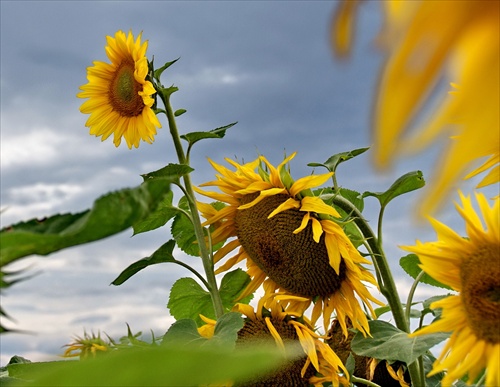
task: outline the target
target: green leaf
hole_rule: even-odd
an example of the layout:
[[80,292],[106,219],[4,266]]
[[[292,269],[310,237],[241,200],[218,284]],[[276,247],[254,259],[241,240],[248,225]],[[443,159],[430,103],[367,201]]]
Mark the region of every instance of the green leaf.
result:
[[396,180],[387,191],[383,192],[372,192],[368,191],[364,192],[362,196],[365,197],[371,196],[376,197],[379,201],[382,207],[385,207],[390,201],[396,197],[401,195],[423,187],[425,185],[425,181],[423,175],[421,171],[414,171],[405,174]]
[[163,337],[162,341],[162,345],[168,345],[199,346],[208,340],[208,339],[200,335],[197,329],[197,323],[192,319],[188,318],[184,318],[178,320],[173,323]]
[[369,147],[365,148],[361,148],[355,149],[351,151],[338,153],[332,156],[326,161],[323,163],[310,163],[306,165],[313,167],[317,167],[321,166],[327,168],[331,172],[335,172],[337,166],[341,163],[349,160],[367,151]]
[[[215,315],[210,294],[206,291],[192,278],[181,278],[175,282],[171,289],[168,303],[168,307],[172,316],[177,320],[184,319],[192,319],[196,321],[199,327],[204,324],[199,316],[201,314],[208,318],[215,319]],[[228,273],[223,277],[219,292],[225,312],[229,312],[236,302],[237,297],[246,287],[250,281],[249,276],[242,269],[237,269]],[[252,294],[237,302],[247,303],[252,299]]]
[[204,324],[199,316],[201,314],[209,318],[214,319],[215,315],[210,294],[206,291],[192,278],[179,278],[173,285],[170,291],[169,300],[167,306],[170,310],[170,314],[177,320],[184,319],[193,319],[200,326]]
[[174,60],[166,63],[161,67],[159,68],[154,71],[154,78],[159,82],[160,82],[160,78],[163,72],[164,71],[169,67],[178,61],[181,58],[178,58]]
[[380,360],[384,359],[390,362],[398,360],[408,364],[410,364],[432,347],[449,337],[449,333],[438,333],[409,338],[407,333],[398,329],[389,323],[381,320],[369,320],[371,337],[364,337],[359,331],[354,337],[351,343],[351,348],[357,355],[371,357]]
[[178,182],[180,177],[188,174],[195,170],[188,165],[184,164],[177,164],[169,163],[168,165],[158,170],[148,173],[141,175],[145,181],[152,179],[158,178],[165,179],[171,182]]
[[234,348],[235,343],[238,337],[238,331],[243,327],[244,321],[240,313],[229,312],[225,314],[218,319],[214,331],[214,335],[209,341],[211,344],[228,348]]
[[155,211],[151,212],[146,218],[138,222],[133,225],[133,235],[153,230],[163,226],[170,220],[180,213],[180,209],[172,205],[173,196],[173,192],[169,191],[165,197],[159,204]]
[[[419,258],[416,254],[408,254],[400,259],[400,265],[404,270],[408,274],[414,279],[419,275],[422,270],[419,266],[421,264]],[[444,288],[444,289],[453,290],[452,288],[436,280],[426,273],[421,277],[420,282],[437,287]]]
[[5,228],[0,231],[0,267],[23,257],[34,254],[46,255],[65,248],[98,240],[118,233],[132,226],[157,208],[158,204],[169,190],[169,182],[161,179],[146,182],[135,188],[125,189],[104,195],[95,201],[93,207],[86,211],[74,214],[55,215],[48,218],[26,221]]
[[226,130],[232,127],[238,123],[233,121],[233,123],[208,131],[192,132],[179,136],[188,142],[190,146],[199,141],[203,139],[213,138],[220,139],[224,137]]
[[175,111],[174,114],[175,117],[178,117],[185,113],[186,113],[186,109],[179,109]]
[[[200,255],[198,243],[197,239],[191,219],[187,217],[185,213],[178,213],[175,217],[171,227],[171,233],[177,244],[182,251],[189,255],[198,257]],[[184,196],[179,203],[179,207],[183,208],[187,213],[190,213],[187,205],[187,201]]]
[[240,303],[247,304],[253,299],[253,295],[246,296],[246,297],[240,300],[237,300],[238,297],[251,281],[251,279],[247,273],[241,269],[239,268],[225,274],[221,281],[221,285],[219,290],[222,302],[226,312],[229,312],[236,303]]
[[[33,385],[54,387],[61,386],[179,386],[218,385],[236,379],[243,381],[261,373],[270,371],[281,364],[285,359],[277,348],[272,349],[267,347],[255,348],[236,352],[218,347],[190,347],[169,345],[146,348],[134,348],[119,350],[96,358],[83,361],[66,361],[42,363],[20,364],[9,366],[9,373],[20,375],[26,380],[33,380]],[[18,386],[30,384],[23,380]]]
[[362,212],[364,208],[364,200],[362,194],[356,191],[344,188],[340,188],[339,193],[339,194],[353,204],[359,212]]
[[[444,376],[444,372],[440,372],[431,376],[426,376],[425,383],[427,387],[441,387],[441,381]],[[423,355],[424,374],[427,375],[430,373],[433,368],[433,363],[437,360],[430,352]],[[458,385],[454,384],[455,387],[458,387]]]
[[176,261],[172,254],[173,250],[175,246],[175,241],[171,240],[164,244],[150,256],[141,259],[130,265],[124,270],[120,274],[111,284],[117,286],[122,284],[135,274],[147,267],[151,265],[162,263],[171,262]]

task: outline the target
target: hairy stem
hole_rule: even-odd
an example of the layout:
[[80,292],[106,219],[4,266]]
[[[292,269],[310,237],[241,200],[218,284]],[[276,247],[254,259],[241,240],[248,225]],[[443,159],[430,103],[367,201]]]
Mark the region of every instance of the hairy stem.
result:
[[[334,197],[333,203],[348,213],[352,213],[353,220],[365,237],[373,253],[372,257],[376,264],[375,266],[382,281],[379,285],[380,290],[387,300],[389,304],[397,327],[403,331],[409,333],[410,329],[391,271],[382,247],[378,239],[362,215],[352,203],[338,195]],[[414,362],[408,366],[413,386],[421,386],[419,364]]]
[[[204,229],[201,225],[201,221],[196,204],[195,196],[189,173],[183,177],[186,196],[191,214],[191,218],[200,251],[200,254],[206,277],[206,284],[208,284],[208,290],[211,296],[212,301],[216,317],[219,318],[224,314],[224,310],[218,288],[214,271],[213,263],[210,257],[210,253],[205,242],[205,234]],[[164,105],[170,131],[174,144],[178,159],[180,164],[186,164],[187,160],[181,142],[175,119],[174,112],[170,103],[170,94],[159,91],[159,95]]]

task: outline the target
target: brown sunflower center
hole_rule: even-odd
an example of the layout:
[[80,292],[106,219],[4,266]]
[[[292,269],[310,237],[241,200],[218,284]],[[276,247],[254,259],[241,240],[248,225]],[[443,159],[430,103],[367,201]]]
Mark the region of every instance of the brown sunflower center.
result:
[[[241,244],[250,257],[268,277],[281,287],[292,293],[307,297],[321,296],[325,297],[335,293],[340,287],[345,278],[346,268],[344,261],[341,262],[338,276],[329,263],[329,259],[323,234],[318,244],[313,239],[311,222],[307,227],[297,234],[292,232],[300,226],[305,213],[295,209],[286,210],[269,219],[267,217],[275,208],[290,197],[285,194],[279,194],[267,198],[247,209],[237,211],[235,218],[236,233]],[[243,196],[242,204],[248,203],[257,197],[258,193]]]
[[499,257],[500,245],[492,243],[479,248],[464,260],[460,270],[462,289],[461,295],[469,324],[478,338],[494,343],[500,343],[500,331],[499,327],[500,315],[500,266]]
[[124,117],[133,117],[141,114],[145,105],[142,98],[138,93],[142,90],[142,85],[134,79],[134,74],[135,66],[133,60],[124,60],[116,70],[114,77],[111,81],[109,92],[109,101],[114,110]]
[[[310,364],[302,378],[301,372],[306,360],[306,356],[287,362],[278,369],[271,373],[257,378],[247,383],[236,385],[248,387],[301,386],[306,387],[310,385],[308,381],[315,373],[314,367]],[[249,344],[274,343],[274,339],[271,334],[265,322],[261,320],[254,321],[246,319],[244,326],[238,333],[238,338],[236,344],[237,349]],[[286,349],[288,345],[292,342],[298,343],[298,337],[294,327],[284,321],[276,320],[271,318],[271,322],[282,339]]]

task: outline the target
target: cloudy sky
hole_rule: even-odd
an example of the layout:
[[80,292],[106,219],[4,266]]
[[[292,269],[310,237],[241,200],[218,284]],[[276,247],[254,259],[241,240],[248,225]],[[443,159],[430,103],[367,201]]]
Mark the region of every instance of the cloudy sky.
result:
[[[374,49],[373,38],[381,25],[378,4],[370,2],[361,9],[355,49],[349,62],[339,62],[332,56],[328,38],[334,3],[325,1],[229,2],[191,2],[5,1],[1,0],[1,187],[2,227],[22,220],[64,212],[77,212],[87,209],[97,197],[109,191],[141,184],[140,175],[176,161],[168,130],[160,128],[156,141],[130,151],[123,143],[120,148],[89,135],[85,123],[87,117],[79,112],[81,101],[76,96],[79,86],[86,83],[86,68],[95,60],[105,61],[105,37],[119,30],[139,32],[149,41],[148,58],[154,56],[156,65],[181,57],[179,61],[164,73],[163,84],[176,84],[181,90],[171,98],[175,109],[185,108],[188,112],[177,121],[182,132],[207,130],[236,121],[240,122],[221,140],[203,141],[193,153],[194,183],[198,184],[212,179],[213,173],[206,160],[207,156],[221,163],[224,157],[252,160],[261,153],[274,163],[280,163],[284,153],[299,152],[292,164],[292,175],[297,178],[310,173],[309,162],[323,162],[332,154],[370,145],[370,109],[382,55]],[[175,280],[189,274],[177,266],[165,265],[147,269],[118,288],[108,284],[129,264],[152,253],[169,238],[168,227],[133,237],[130,230],[102,241],[61,251],[49,256],[24,259],[8,268],[25,268],[34,278],[16,285],[2,295],[2,305],[16,321],[3,321],[9,327],[27,330],[29,334],[2,335],[1,365],[16,354],[35,360],[47,359],[60,354],[72,335],[101,330],[116,338],[126,333],[126,322],[136,331],[163,333],[173,321],[166,308],[169,288]],[[428,239],[434,236],[427,225],[417,225],[412,218],[412,206],[419,193],[411,193],[387,210],[385,244],[403,296],[411,283],[398,268],[397,261],[403,254],[396,245],[413,243],[416,238]],[[436,147],[424,155],[402,162],[390,172],[382,174],[371,168],[369,153],[340,168],[337,178],[342,186],[358,190],[384,190],[400,175],[411,170],[430,171],[438,153]],[[462,227],[450,209],[442,212],[440,220]],[[376,204],[367,199],[367,217],[375,222]],[[423,297],[433,294],[434,290],[422,290]],[[197,265],[195,258],[185,257],[193,265]]]

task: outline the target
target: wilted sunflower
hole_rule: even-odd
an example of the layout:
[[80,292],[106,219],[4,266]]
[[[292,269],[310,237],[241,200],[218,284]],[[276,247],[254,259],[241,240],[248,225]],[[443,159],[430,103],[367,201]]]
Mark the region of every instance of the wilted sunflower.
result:
[[64,346],[69,348],[67,348],[62,356],[65,357],[80,357],[80,359],[85,359],[89,357],[96,357],[98,353],[104,353],[110,351],[112,348],[112,343],[107,342],[100,337],[100,332],[96,336],[93,332],[91,336],[85,332],[83,337],[76,336],[75,341]]
[[422,243],[418,241],[415,246],[404,246],[403,248],[418,255],[421,262],[421,268],[435,279],[449,286],[460,293],[432,303],[431,308],[442,308],[442,317],[428,326],[412,334],[414,336],[437,332],[453,332],[434,366],[431,374],[447,371],[442,383],[447,386],[467,374],[469,382],[473,382],[486,367],[486,386],[500,386],[500,229],[499,225],[500,213],[500,199],[496,199],[491,207],[483,194],[476,194],[476,198],[484,223],[474,209],[470,197],[465,197],[460,193],[462,206],[455,206],[465,221],[466,225],[467,238],[464,238],[445,225],[433,219],[431,221],[436,231],[438,240],[434,242]]
[[[299,342],[305,356],[290,361],[272,373],[255,379],[243,385],[247,387],[256,386],[264,387],[285,386],[302,386],[306,387],[312,384],[316,386],[322,386],[324,381],[331,383],[335,386],[349,385],[347,371],[339,358],[333,351],[322,339],[323,337],[315,333],[308,320],[300,316],[291,315],[283,311],[281,305],[274,299],[265,301],[266,296],[260,300],[256,312],[251,305],[236,304],[232,311],[240,312],[246,316],[244,326],[238,333],[238,338],[236,344],[236,350],[250,344],[260,344],[274,341],[286,354],[289,349],[295,349],[294,343]],[[270,305],[270,310],[263,308],[264,303]]]
[[140,140],[152,143],[156,134],[156,129],[161,127],[159,120],[151,108],[154,102],[152,96],[156,92],[151,82],[146,80],[148,72],[148,61],[146,57],[147,42],[141,43],[141,33],[135,41],[131,31],[127,35],[122,31],[118,31],[114,37],[107,36],[106,54],[112,63],[94,61],[94,66],[87,69],[87,75],[88,83],[79,88],[83,91],[76,95],[81,98],[90,98],[80,107],[81,113],[91,114],[85,125],[90,128],[90,134],[97,136],[102,136],[102,142],[114,133],[114,143],[117,148],[120,144],[123,136],[129,148],[138,147]]
[[[387,167],[398,155],[418,152],[425,148],[441,134],[449,137],[443,157],[421,205],[421,212],[425,214],[434,211],[460,178],[468,178],[490,170],[477,187],[500,182],[500,2],[487,0],[439,1],[416,0],[412,1],[385,1],[380,3],[385,13],[385,24],[378,41],[387,54],[387,59],[381,73],[374,109],[373,128],[375,164],[379,167]],[[342,56],[348,52],[352,39],[355,10],[359,1],[346,0],[340,3],[332,29],[332,39],[335,51]],[[426,102],[438,82],[443,79],[453,83],[453,91],[439,99],[429,120],[420,127],[412,128],[416,119],[427,109]],[[483,163],[479,168],[477,162]]]
[[[219,273],[228,270],[238,262],[246,260],[249,275],[253,279],[240,297],[251,294],[266,280],[265,293],[283,297],[297,295],[303,297],[303,301],[290,302],[291,310],[301,314],[315,301],[311,320],[314,325],[322,312],[325,329],[329,326],[329,321],[333,311],[343,321],[349,316],[355,328],[363,332],[369,332],[367,318],[356,297],[360,298],[373,313],[370,301],[377,302],[362,282],[363,280],[376,286],[375,278],[361,265],[370,263],[362,257],[335,219],[340,220],[340,213],[317,196],[313,196],[310,189],[326,182],[333,174],[312,175],[294,181],[284,166],[294,157],[295,153],[285,159],[276,169],[262,156],[250,163],[240,165],[230,159],[225,160],[236,168],[234,172],[210,160],[211,164],[219,174],[216,181],[205,183],[200,186],[216,186],[224,193],[197,191],[205,196],[229,204],[221,210],[216,210],[209,204],[199,203],[198,208],[207,220],[204,224],[215,226],[211,238],[214,245],[232,237],[237,237],[215,252],[214,264],[238,247],[239,251],[215,272]],[[262,162],[267,167],[268,173],[262,167]],[[344,325],[344,331],[347,336],[347,329]]]

